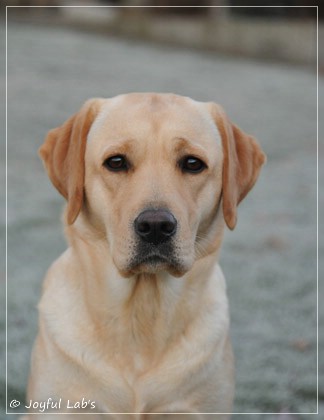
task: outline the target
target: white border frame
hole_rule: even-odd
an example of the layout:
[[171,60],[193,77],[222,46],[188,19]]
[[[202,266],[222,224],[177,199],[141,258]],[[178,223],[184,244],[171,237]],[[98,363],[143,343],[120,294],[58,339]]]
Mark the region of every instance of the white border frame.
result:
[[[319,302],[318,261],[319,256],[318,247],[318,174],[318,154],[319,150],[318,145],[318,138],[319,126],[318,122],[319,112],[318,77],[319,58],[318,53],[318,12],[319,6],[297,5],[299,6],[278,5],[264,6],[260,5],[256,6],[226,6],[228,5],[218,6],[150,6],[136,5],[138,6],[98,5],[57,5],[43,6],[39,5],[19,6],[6,6],[6,91],[5,95],[6,107],[5,117],[6,149],[5,161],[6,165],[6,177],[5,188],[6,196],[5,213],[6,221],[5,238],[6,242],[5,253],[5,259],[6,267],[5,271],[6,281],[6,411],[5,415],[23,415],[32,414],[27,412],[8,412],[8,292],[8,270],[7,266],[8,260],[8,198],[8,178],[7,174],[8,156],[7,150],[8,142],[8,57],[7,52],[8,48],[8,37],[7,33],[8,23],[8,8],[94,8],[187,8],[273,8],[281,7],[288,8],[316,8],[317,12],[317,22],[316,51],[317,55],[316,64],[317,94],[317,123],[316,127],[317,143],[317,152],[316,181],[317,192],[316,203],[317,207],[316,212],[317,234],[316,238],[317,252],[317,265],[316,267],[317,277],[317,347],[316,345],[317,355],[317,389],[316,393],[317,401],[317,410],[313,413],[281,413],[262,413],[258,412],[250,413],[238,413],[234,412],[230,413],[172,413],[177,414],[195,415],[199,414],[206,415],[271,415],[319,415],[319,380],[318,373],[319,363],[318,359],[319,351],[319,319],[318,312]],[[85,413],[44,413],[32,413],[33,415],[54,415],[89,415],[93,414],[100,415],[124,415],[149,414],[158,415],[171,413],[93,413],[89,412]]]

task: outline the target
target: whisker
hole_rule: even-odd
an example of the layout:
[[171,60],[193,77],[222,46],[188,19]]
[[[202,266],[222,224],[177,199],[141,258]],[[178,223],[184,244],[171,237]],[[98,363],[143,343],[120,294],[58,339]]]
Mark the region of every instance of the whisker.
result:
[[202,236],[197,234],[196,236],[195,243],[195,247],[196,255],[198,258],[202,258],[206,256],[207,254],[206,252],[209,245],[212,245],[212,241],[205,236]]

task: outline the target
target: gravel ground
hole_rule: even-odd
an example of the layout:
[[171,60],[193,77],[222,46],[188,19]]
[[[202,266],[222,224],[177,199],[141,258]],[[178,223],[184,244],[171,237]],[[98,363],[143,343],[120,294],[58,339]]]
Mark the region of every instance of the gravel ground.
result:
[[[48,130],[60,124],[88,98],[95,96],[109,96],[132,91],[154,91],[179,93],[203,101],[214,100],[222,104],[234,122],[258,138],[269,158],[255,189],[240,206],[237,229],[226,234],[220,261],[227,278],[232,322],[232,336],[236,360],[237,383],[235,413],[307,413],[316,412],[316,315],[316,75],[309,70],[232,58],[96,36],[70,30],[30,26],[10,23],[8,29],[8,399],[23,400],[29,368],[29,358],[37,326],[36,304],[39,298],[42,279],[48,266],[65,248],[60,221],[63,200],[51,185],[37,156],[37,150]],[[301,419],[310,417],[280,414],[266,417],[277,419]],[[5,85],[4,65],[1,65],[1,86]],[[1,331],[5,328],[5,316],[0,319]],[[1,233],[5,233],[5,222],[1,218]],[[1,381],[5,382],[4,369],[1,365]],[[4,285],[4,271],[2,267],[0,284]],[[5,345],[2,340],[0,350],[4,355]],[[4,300],[4,287],[1,291],[1,304]],[[244,418],[263,418],[260,414]],[[320,206],[324,198],[320,194]]]

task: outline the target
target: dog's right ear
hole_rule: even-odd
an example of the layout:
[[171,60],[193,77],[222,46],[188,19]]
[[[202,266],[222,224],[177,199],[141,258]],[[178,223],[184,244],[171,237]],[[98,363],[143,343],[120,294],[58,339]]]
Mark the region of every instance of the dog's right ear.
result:
[[72,224],[76,219],[81,209],[83,200],[84,178],[85,171],[84,164],[84,158],[88,133],[93,122],[100,110],[103,100],[101,99],[89,99],[82,107],[80,111],[67,120],[63,125],[50,131],[47,135],[43,144],[39,150],[39,154],[47,171],[49,177],[56,189],[64,196],[67,201],[67,223]]

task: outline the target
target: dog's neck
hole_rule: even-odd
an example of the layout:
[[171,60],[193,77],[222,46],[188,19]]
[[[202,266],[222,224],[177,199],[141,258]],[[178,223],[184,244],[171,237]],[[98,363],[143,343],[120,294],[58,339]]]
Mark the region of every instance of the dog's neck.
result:
[[202,308],[202,303],[211,292],[210,285],[206,284],[206,279],[211,279],[209,273],[215,265],[215,255],[211,255],[196,262],[191,270],[181,278],[176,278],[165,272],[161,272],[154,274],[141,274],[126,278],[122,277],[113,263],[106,240],[87,236],[87,230],[81,230],[76,226],[69,226],[66,231],[71,247],[71,251],[74,261],[78,262],[82,279],[82,285],[86,288],[84,305],[88,308],[95,329],[99,332],[100,338],[114,344],[114,354],[124,354],[126,349],[130,347],[137,353],[152,359],[152,362],[181,336],[188,333],[199,312],[198,308]]

